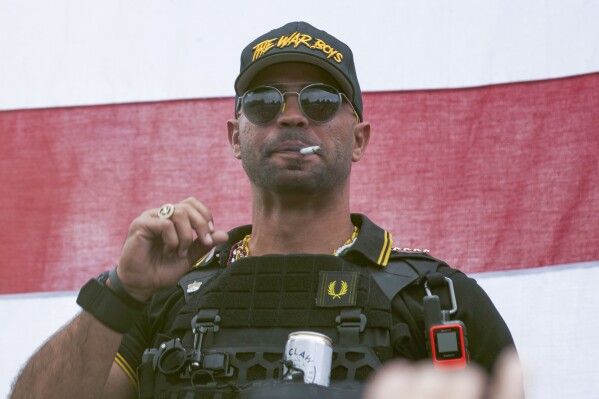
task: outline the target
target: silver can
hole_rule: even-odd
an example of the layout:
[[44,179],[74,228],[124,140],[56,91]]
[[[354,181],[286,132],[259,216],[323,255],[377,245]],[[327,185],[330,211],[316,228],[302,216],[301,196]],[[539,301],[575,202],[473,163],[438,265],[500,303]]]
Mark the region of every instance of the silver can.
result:
[[293,367],[291,369],[286,366],[283,367],[283,371],[284,379],[293,379],[295,373],[300,369],[303,373],[303,379],[304,383],[315,384],[329,387],[333,352],[331,339],[327,335],[309,331],[299,331],[289,334],[287,342],[285,347],[284,360],[292,363]]

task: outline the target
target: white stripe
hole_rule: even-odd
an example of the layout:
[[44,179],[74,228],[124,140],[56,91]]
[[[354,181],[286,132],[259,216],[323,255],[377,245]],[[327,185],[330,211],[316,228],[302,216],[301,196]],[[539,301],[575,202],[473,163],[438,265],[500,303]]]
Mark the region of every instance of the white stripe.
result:
[[597,336],[599,329],[599,320],[596,316],[597,310],[596,285],[599,280],[599,261],[505,272],[491,272],[472,275],[490,296],[509,326],[524,364],[528,371],[527,399],[594,398],[599,390],[599,379],[596,378]]
[[[527,388],[527,399],[592,398],[599,390],[599,381],[595,376],[595,359],[598,354],[596,340],[599,322],[595,316],[597,304],[594,284],[599,281],[599,261],[505,272],[494,272],[472,275],[487,292],[509,325],[524,363],[530,371]],[[4,347],[3,360],[0,364],[0,375],[8,377],[0,381],[0,398],[8,393],[10,383],[22,365],[40,344],[61,326],[72,318],[79,310],[75,303],[76,293],[64,293],[5,295],[0,296],[0,318],[5,324],[2,333]]]
[[3,324],[1,337],[4,348],[2,352],[2,361],[0,361],[0,386],[0,397],[7,397],[11,385],[22,366],[41,344],[45,342],[50,336],[71,319],[80,309],[75,302],[76,292],[56,292],[54,293],[22,294],[14,295],[0,295],[0,319]]
[[23,0],[0,2],[0,109],[13,109],[225,96],[231,96],[241,50],[251,39],[286,22],[302,19],[332,33],[351,45],[356,57],[359,77],[365,91],[476,86],[486,84],[552,78],[599,71],[599,53],[596,49],[599,39],[599,2],[584,0],[456,0],[404,1],[388,0],[350,5],[346,0],[287,2],[272,3],[266,0],[236,2],[233,8],[229,2],[204,2],[155,0],[102,0],[68,1]]

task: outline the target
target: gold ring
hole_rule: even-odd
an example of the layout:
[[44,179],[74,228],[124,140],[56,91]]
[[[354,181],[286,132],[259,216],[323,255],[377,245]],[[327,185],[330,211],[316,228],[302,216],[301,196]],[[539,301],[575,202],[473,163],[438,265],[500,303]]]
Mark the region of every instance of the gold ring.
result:
[[173,204],[167,203],[160,207],[158,211],[158,216],[163,219],[170,219],[173,214],[174,214],[174,210],[175,208]]

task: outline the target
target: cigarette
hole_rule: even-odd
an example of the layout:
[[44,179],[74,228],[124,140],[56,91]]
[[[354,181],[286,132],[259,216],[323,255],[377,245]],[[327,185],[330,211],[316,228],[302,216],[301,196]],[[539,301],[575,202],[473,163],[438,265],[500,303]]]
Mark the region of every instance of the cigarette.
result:
[[311,147],[306,147],[299,150],[300,153],[304,155],[314,154],[322,152],[321,151],[321,147],[319,146],[309,146]]

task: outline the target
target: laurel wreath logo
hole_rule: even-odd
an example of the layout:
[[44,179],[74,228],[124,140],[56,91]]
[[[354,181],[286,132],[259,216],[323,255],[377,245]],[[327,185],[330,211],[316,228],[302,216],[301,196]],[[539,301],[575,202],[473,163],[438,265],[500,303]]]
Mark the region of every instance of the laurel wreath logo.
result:
[[328,288],[327,293],[334,299],[340,299],[343,295],[347,294],[348,288],[348,283],[342,280],[341,283],[341,287],[339,292],[337,294],[335,291],[336,284],[336,280],[331,282],[328,286]]

